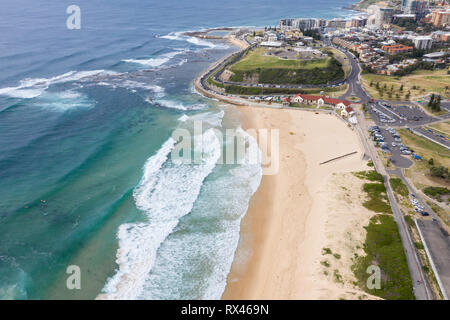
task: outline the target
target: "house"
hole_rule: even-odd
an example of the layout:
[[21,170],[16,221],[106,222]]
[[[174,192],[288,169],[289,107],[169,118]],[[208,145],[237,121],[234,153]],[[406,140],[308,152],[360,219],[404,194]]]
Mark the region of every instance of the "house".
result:
[[282,105],[285,106],[289,106],[291,103],[291,99],[288,97],[284,98],[282,100]]
[[335,99],[336,98],[323,97],[323,99],[324,103],[335,108],[342,110],[344,110],[351,105],[351,102],[345,100]]
[[319,106],[323,105],[324,103],[323,97],[322,96],[318,96],[302,94],[298,94],[291,100],[296,103],[311,104],[316,104]]
[[317,104],[317,106],[328,105],[333,107],[339,109],[343,110],[351,105],[351,102],[344,100],[337,99],[324,96],[319,96],[302,94],[298,94],[291,100],[296,103],[311,104]]
[[346,117],[352,117],[355,113],[353,109],[354,108],[348,107],[345,108],[345,109],[341,111],[341,116]]

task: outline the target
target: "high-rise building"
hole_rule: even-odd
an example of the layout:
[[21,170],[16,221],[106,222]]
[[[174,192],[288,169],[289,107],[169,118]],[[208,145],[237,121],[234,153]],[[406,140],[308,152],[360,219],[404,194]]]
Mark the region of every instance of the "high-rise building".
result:
[[404,14],[413,14],[417,16],[415,17],[419,19],[423,17],[424,17],[427,10],[428,5],[428,1],[424,0],[402,0],[402,6],[401,8]]
[[413,39],[413,41],[415,48],[425,50],[430,49],[432,46],[433,41],[432,37],[428,36],[418,36]]
[[417,11],[419,4],[419,0],[402,0],[402,8],[401,6],[402,11],[406,14],[415,14]]
[[445,10],[447,11],[436,11],[432,12],[432,14],[431,23],[436,27],[447,25],[450,25],[450,10]]

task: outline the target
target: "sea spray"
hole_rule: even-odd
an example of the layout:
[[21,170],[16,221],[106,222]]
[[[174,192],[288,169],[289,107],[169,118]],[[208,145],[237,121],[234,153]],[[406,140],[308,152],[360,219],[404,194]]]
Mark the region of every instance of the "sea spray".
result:
[[168,158],[175,145],[175,141],[171,137],[155,155],[149,159],[144,167],[144,175],[134,192],[136,206],[145,213],[147,222],[121,225],[118,232],[119,246],[117,257],[118,271],[108,282],[103,290],[107,299],[136,299],[142,292],[145,280],[152,268],[156,257],[157,251],[161,244],[178,224],[179,219],[190,212],[200,192],[203,181],[212,171],[221,155],[220,143],[213,130],[209,129],[203,135],[203,147],[202,162],[197,165],[175,164]]

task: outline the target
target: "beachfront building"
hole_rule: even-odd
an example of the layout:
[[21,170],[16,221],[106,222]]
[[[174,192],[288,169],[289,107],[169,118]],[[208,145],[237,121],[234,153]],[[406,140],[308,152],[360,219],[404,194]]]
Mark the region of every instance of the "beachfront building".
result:
[[324,103],[323,97],[321,96],[310,95],[302,94],[297,94],[292,100],[292,102],[302,104],[316,104],[318,107],[323,105]]
[[346,117],[352,117],[355,113],[353,109],[349,106],[350,107],[347,107],[343,110],[341,112],[341,116]]
[[324,96],[309,95],[303,94],[297,94],[292,100],[292,102],[296,103],[309,104],[316,104],[318,108],[319,107],[325,105],[333,107],[339,110],[344,110],[351,105],[351,102],[344,100],[332,98]]
[[289,18],[287,19],[281,19],[279,24],[281,30],[289,30],[293,29],[298,30],[310,30],[314,28],[318,28],[323,22],[322,20],[309,18]]

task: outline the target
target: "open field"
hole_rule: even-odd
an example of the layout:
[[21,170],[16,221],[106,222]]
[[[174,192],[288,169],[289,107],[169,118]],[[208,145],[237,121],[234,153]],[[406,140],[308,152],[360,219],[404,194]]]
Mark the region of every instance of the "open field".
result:
[[310,61],[305,61],[294,59],[286,60],[273,56],[267,55],[268,50],[264,48],[257,48],[247,53],[245,57],[231,67],[232,72],[241,71],[248,71],[253,70],[257,68],[278,68],[303,69],[324,68],[328,65],[330,58],[316,60]]
[[[447,70],[437,70],[433,71],[423,70],[417,70],[411,74],[403,77],[399,77],[383,75],[367,74],[362,75],[362,82],[366,90],[376,99],[387,99],[391,87],[394,86],[392,100],[396,100],[396,93],[400,96],[400,100],[405,100],[405,96],[410,90],[411,94],[410,99],[415,99],[426,95],[430,93],[438,94],[445,98],[450,98],[450,90],[446,90],[446,86],[450,86],[450,75],[447,74]],[[375,86],[378,81],[379,87],[382,88],[386,85],[383,96],[381,96]],[[400,91],[400,86],[403,85],[403,91]],[[370,87],[370,82],[372,81],[373,85],[374,86]]]

